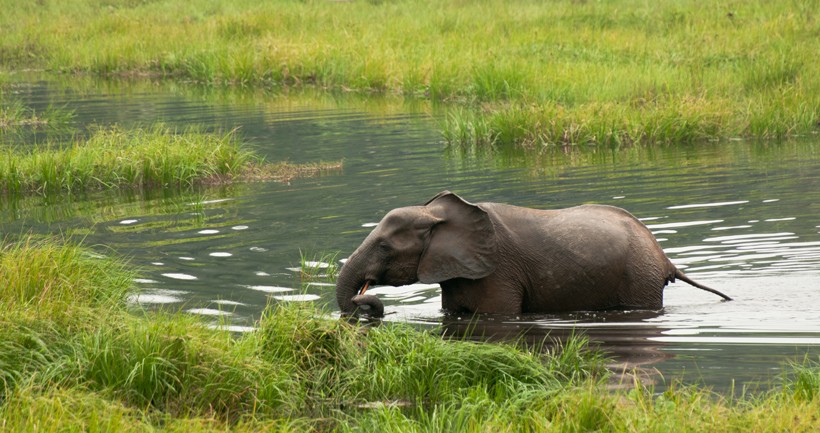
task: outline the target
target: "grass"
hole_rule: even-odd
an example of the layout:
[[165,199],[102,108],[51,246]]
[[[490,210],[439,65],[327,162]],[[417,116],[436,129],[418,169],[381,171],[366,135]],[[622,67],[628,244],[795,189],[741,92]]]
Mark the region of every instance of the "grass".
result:
[[337,90],[386,94],[456,103],[442,127],[446,139],[456,146],[486,142],[530,146],[590,143],[609,146],[736,137],[774,138],[815,132],[820,115],[820,67],[813,57],[820,50],[814,1],[718,3],[706,5],[692,0],[585,2],[566,0],[545,5],[535,1],[434,2],[430,0],[331,2],[173,1],[87,0],[20,6],[4,0],[0,21],[5,36],[0,43],[0,61],[8,68],[42,68],[53,71],[111,76],[151,76],[227,86],[315,86]]
[[124,302],[127,290],[131,289],[131,280],[134,275],[122,260],[110,258],[49,238],[36,238],[29,236],[18,242],[0,242],[0,310],[30,311],[45,315],[64,314],[66,310],[77,305],[100,308]]
[[62,108],[50,107],[40,113],[16,100],[7,101],[2,99],[2,89],[0,89],[0,123],[0,131],[3,131],[18,127],[59,127],[64,126],[70,122],[74,117],[73,111]]
[[[639,384],[629,391],[607,391],[601,361],[580,338],[551,351],[512,345],[450,340],[397,323],[368,328],[331,318],[314,307],[300,303],[272,305],[265,310],[256,331],[240,335],[206,327],[200,319],[182,314],[129,315],[121,298],[134,274],[119,258],[98,256],[83,248],[48,240],[25,239],[18,241],[5,240],[0,255],[0,287],[14,287],[0,292],[0,426],[6,431],[206,432],[215,431],[400,431],[404,432],[551,431],[661,431],[815,431],[820,425],[820,363],[809,359],[792,367],[781,388],[757,396],[720,396],[696,387],[673,386],[661,394]],[[51,283],[51,290],[29,290],[23,279],[6,277],[25,261],[30,272]],[[60,316],[44,313],[65,310]],[[38,255],[54,260],[34,260]]]
[[305,281],[318,280],[330,280],[335,281],[339,268],[338,256],[340,252],[330,253],[319,253],[311,254],[300,251],[300,264],[299,269],[300,278]]
[[87,139],[60,146],[55,145],[23,151],[0,150],[0,193],[11,194],[31,193],[46,194],[72,193],[115,188],[132,188],[136,189],[178,187],[184,188],[199,184],[217,184],[240,180],[262,180],[277,179],[284,180],[340,167],[340,163],[296,165],[285,163],[268,164],[241,145],[234,132],[220,134],[199,132],[193,128],[179,133],[162,126],[130,130],[114,127],[97,130]]

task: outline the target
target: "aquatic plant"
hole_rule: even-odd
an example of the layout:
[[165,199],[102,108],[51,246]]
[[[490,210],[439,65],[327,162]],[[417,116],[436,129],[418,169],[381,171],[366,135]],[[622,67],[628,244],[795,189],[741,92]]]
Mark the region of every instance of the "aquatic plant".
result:
[[5,131],[14,128],[27,126],[32,127],[40,127],[44,126],[54,128],[65,126],[74,118],[74,113],[71,109],[49,106],[44,111],[39,113],[34,109],[15,99],[7,100],[2,100],[3,93],[0,89],[0,131]]

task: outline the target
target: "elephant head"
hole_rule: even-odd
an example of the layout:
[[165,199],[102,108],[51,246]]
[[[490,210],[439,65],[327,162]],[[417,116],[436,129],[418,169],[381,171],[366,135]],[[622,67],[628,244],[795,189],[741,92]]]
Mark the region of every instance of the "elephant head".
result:
[[[354,314],[362,304],[360,295],[371,285],[386,285],[397,286],[410,284],[415,282],[436,283],[455,278],[480,279],[492,273],[496,266],[495,259],[497,247],[494,226],[487,212],[478,206],[465,201],[453,193],[446,191],[439,194],[424,205],[398,208],[389,212],[351,255],[340,271],[336,286],[337,301],[343,314]],[[369,305],[378,309],[378,300],[371,296]]]

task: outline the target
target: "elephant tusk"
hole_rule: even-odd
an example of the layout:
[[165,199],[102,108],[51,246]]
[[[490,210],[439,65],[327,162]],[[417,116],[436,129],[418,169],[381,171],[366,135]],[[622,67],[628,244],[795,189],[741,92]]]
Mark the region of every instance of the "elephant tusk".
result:
[[364,295],[369,286],[369,280],[368,282],[367,280],[358,293],[358,295]]

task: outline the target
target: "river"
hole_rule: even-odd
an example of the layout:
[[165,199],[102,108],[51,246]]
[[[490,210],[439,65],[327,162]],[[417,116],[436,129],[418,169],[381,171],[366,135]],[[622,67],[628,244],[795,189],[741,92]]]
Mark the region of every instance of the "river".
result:
[[204,89],[182,84],[40,77],[18,81],[9,94],[40,111],[50,106],[64,107],[76,113],[67,130],[5,132],[0,139],[15,146],[81,133],[92,125],[150,125],[160,121],[179,129],[194,124],[210,130],[238,129],[240,136],[267,159],[297,162],[343,160],[343,170],[313,178],[237,185],[186,192],[102,193],[70,198],[31,198],[0,202],[0,230],[4,233],[49,233],[76,238],[102,254],[114,250],[142,269],[137,292],[129,299],[135,308],[164,308],[203,316],[209,321],[238,330],[250,329],[268,302],[314,302],[336,309],[332,278],[302,278],[299,268],[303,261],[334,265],[351,253],[386,212],[396,207],[420,204],[446,188],[473,202],[493,201],[537,208],[562,208],[584,203],[612,204],[627,209],[647,224],[672,260],[692,278],[736,298],[730,303],[679,282],[665,290],[665,308],[658,312],[585,313],[513,317],[445,318],[441,312],[438,286],[418,284],[399,288],[377,287],[369,291],[384,300],[389,320],[443,328],[448,333],[531,339],[560,339],[581,332],[610,352],[622,368],[641,367],[649,380],[662,384],[678,378],[724,391],[770,387],[789,362],[817,361],[820,351],[820,140],[817,135],[780,142],[726,141],[688,144],[541,153],[448,148],[437,129],[445,111],[428,103],[340,94]]

